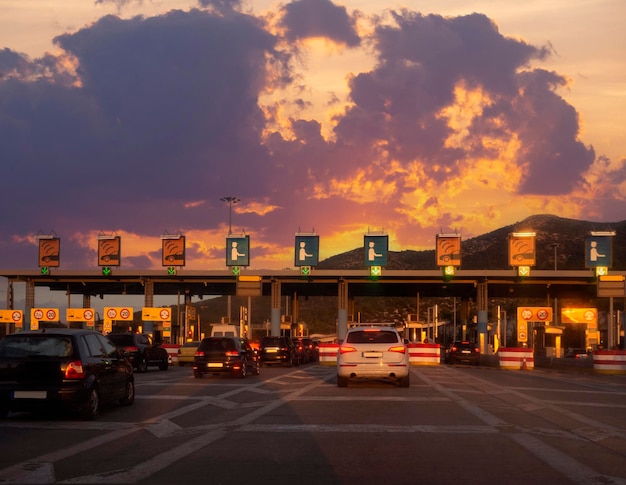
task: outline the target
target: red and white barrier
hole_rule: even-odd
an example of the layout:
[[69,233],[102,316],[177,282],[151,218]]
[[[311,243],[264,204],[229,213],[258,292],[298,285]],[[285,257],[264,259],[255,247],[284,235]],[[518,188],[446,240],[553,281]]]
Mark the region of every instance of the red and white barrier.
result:
[[500,348],[498,351],[500,368],[508,370],[530,370],[534,369],[534,357],[532,348],[520,347],[514,348]]
[[409,359],[409,364],[413,366],[424,365],[440,365],[441,361],[441,354],[440,345],[438,344],[408,343]]
[[335,343],[319,343],[319,361],[321,365],[325,365],[332,366],[337,364],[337,355],[339,344]]
[[172,344],[162,344],[161,347],[165,348],[168,353],[169,359],[169,365],[177,365],[178,363],[178,350],[180,347],[180,345]]
[[594,370],[601,373],[622,374],[626,374],[626,351],[618,350],[597,350],[593,352],[593,364]]

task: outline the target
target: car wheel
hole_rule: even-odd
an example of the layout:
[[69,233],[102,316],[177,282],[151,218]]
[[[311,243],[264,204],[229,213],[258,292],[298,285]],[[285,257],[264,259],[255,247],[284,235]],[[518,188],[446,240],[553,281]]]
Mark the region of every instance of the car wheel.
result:
[[141,373],[143,373],[147,372],[148,368],[148,364],[146,359],[144,358],[146,357],[142,357],[139,362],[137,367],[137,371]]
[[89,394],[80,411],[81,415],[84,419],[91,420],[95,419],[98,415],[100,411],[100,397],[97,388],[93,387],[89,390]]
[[198,371],[194,371],[194,377],[200,379],[198,378],[203,378],[203,376],[202,372]]
[[406,388],[408,388],[410,385],[410,377],[408,374],[407,376],[399,378],[399,387]]
[[120,404],[125,406],[129,406],[133,404],[134,403],[135,395],[134,383],[132,380],[128,380],[126,384],[126,388],[124,397],[120,400]]
[[162,371],[167,371],[169,366],[169,359],[165,359],[164,362],[163,360],[159,366],[159,370]]
[[340,387],[347,387],[348,385],[348,379],[347,377],[339,376],[338,374],[337,379],[337,386]]

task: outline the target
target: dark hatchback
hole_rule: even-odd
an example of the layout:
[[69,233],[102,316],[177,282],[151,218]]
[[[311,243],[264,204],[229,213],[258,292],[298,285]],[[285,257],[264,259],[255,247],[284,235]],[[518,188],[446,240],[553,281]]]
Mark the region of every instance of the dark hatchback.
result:
[[76,329],[44,329],[37,331],[28,331],[10,334],[0,340],[0,418],[6,418],[11,411],[47,411],[53,409],[67,409],[79,413],[84,419],[94,419],[100,414],[102,402],[117,402],[123,405],[132,405],[135,398],[134,374],[131,364],[109,339],[96,331]]
[[296,346],[290,337],[286,337],[270,336],[266,336],[261,338],[259,351],[262,364],[269,365],[277,364],[291,367],[295,365],[299,365],[299,359]]
[[193,368],[194,377],[201,378],[206,374],[218,375],[219,374],[229,374],[233,377],[239,377],[244,378],[249,374],[260,375],[260,361],[256,351],[250,346],[249,342],[245,339],[234,337],[208,337],[203,339],[197,349],[194,357]]
[[450,364],[459,363],[467,363],[473,365],[479,365],[480,357],[480,350],[475,343],[468,341],[455,341],[450,346],[446,355],[445,361]]
[[126,333],[111,333],[106,336],[121,350],[127,353],[129,359],[134,368],[139,372],[146,372],[149,366],[156,366],[162,371],[168,370],[169,362],[169,355],[166,349],[155,343],[151,335],[147,334],[124,332]]

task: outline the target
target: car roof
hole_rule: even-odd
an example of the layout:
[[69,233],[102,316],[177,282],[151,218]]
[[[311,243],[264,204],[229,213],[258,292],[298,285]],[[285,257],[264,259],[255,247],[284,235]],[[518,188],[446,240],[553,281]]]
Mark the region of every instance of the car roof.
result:
[[93,330],[72,328],[42,328],[44,329],[22,331],[13,333],[6,336],[13,335],[13,336],[20,335],[73,335],[91,333],[100,333]]

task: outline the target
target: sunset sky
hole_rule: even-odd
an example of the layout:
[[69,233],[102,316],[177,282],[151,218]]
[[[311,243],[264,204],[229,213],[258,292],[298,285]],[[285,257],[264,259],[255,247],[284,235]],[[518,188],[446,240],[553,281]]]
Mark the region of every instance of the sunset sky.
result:
[[225,269],[225,237],[228,231],[228,205],[219,198],[238,196],[232,215],[233,233],[251,235],[251,269],[292,267],[295,233],[315,231],[320,237],[320,260],[363,245],[363,235],[371,230],[388,233],[390,251],[433,249],[437,232],[458,232],[465,240],[540,213],[599,222],[623,221],[626,213],[626,3],[622,0],[526,0],[348,1],[307,0],[279,3],[270,1],[94,0],[0,0],[0,151],[2,182],[0,197],[0,269],[37,269],[37,233],[61,237],[61,270],[97,269],[97,235],[121,235],[123,270],[161,269],[161,235],[180,233],[187,237],[187,269]]

